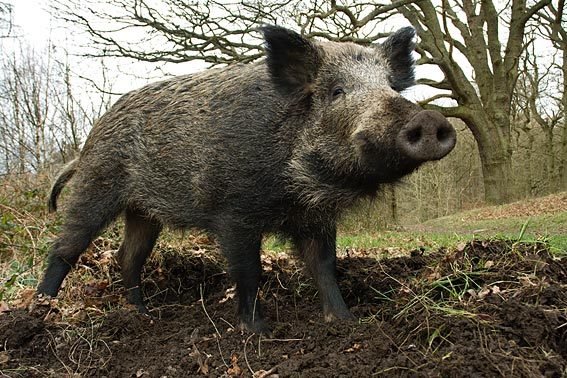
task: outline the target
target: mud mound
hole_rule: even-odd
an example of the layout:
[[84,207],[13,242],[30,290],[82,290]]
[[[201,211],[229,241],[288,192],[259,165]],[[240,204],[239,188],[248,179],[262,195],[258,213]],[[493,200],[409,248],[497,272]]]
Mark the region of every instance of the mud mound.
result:
[[[241,332],[237,326],[233,287],[216,255],[198,250],[182,252],[162,251],[162,257],[146,267],[145,292],[150,298],[153,318],[141,316],[122,304],[114,261],[93,264],[87,256],[83,265],[100,274],[98,279],[68,287],[59,302],[38,303],[33,310],[11,310],[0,315],[0,374],[17,377],[66,375],[144,377],[229,376],[279,377],[294,376],[322,377],[339,376],[538,376],[561,377],[567,373],[567,260],[556,260],[542,244],[522,244],[475,241],[451,251],[440,251],[427,255],[415,250],[410,256],[381,260],[351,254],[339,260],[338,273],[343,294],[358,322],[323,323],[314,285],[296,262],[283,254],[264,258],[265,275],[261,293],[267,316],[274,328],[270,338]],[[69,300],[82,297],[80,307]]]

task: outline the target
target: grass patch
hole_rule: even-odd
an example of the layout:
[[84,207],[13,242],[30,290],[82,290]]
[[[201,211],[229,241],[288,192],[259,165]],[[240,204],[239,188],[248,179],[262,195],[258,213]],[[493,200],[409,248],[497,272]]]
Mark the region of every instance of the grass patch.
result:
[[[410,251],[419,248],[427,249],[451,248],[461,243],[477,239],[511,240],[525,242],[543,242],[549,245],[550,250],[556,255],[567,255],[567,193],[563,192],[540,198],[526,200],[504,205],[479,208],[427,221],[420,224],[401,227],[390,230],[383,230],[387,227],[357,227],[356,217],[346,219],[339,229],[338,247],[394,249]],[[370,218],[381,218],[382,213],[375,207],[372,212],[361,214],[365,225],[379,224]]]
[[276,252],[276,253],[288,251],[292,249],[292,244],[288,241],[281,238],[275,235],[267,235],[262,242],[262,251]]
[[[386,230],[381,232],[367,232],[361,231],[355,234],[340,232],[337,237],[337,247],[344,250],[349,248],[364,249],[376,249],[389,254],[406,253],[418,249],[429,251],[437,250],[440,248],[449,248],[456,245],[462,241],[472,240],[473,238],[468,239],[460,235],[452,234]],[[263,251],[280,253],[290,251],[293,247],[291,243],[276,236],[270,235],[264,238],[262,245]]]
[[414,231],[394,231],[388,230],[381,232],[375,232],[369,233],[361,232],[357,234],[347,234],[339,233],[337,242],[338,248],[347,248],[351,247],[367,249],[372,248],[383,249],[387,250],[392,249],[402,250],[408,252],[415,249],[434,250],[444,247],[450,247],[465,239],[461,236],[456,234],[444,233],[412,232]]
[[[350,248],[373,250],[378,250],[382,254],[393,256],[416,250],[429,251],[435,251],[441,248],[451,249],[460,244],[480,239],[489,240],[509,240],[517,242],[534,243],[546,243],[551,252],[558,256],[567,255],[567,211],[537,215],[529,217],[508,217],[493,219],[477,219],[477,215],[481,210],[470,211],[428,221],[421,224],[376,231],[376,228],[360,229],[353,230],[349,225],[340,227],[337,238],[337,247],[342,250]],[[264,251],[281,252],[289,251],[292,247],[291,243],[275,236],[269,236],[264,239],[262,247]]]
[[561,255],[567,254],[567,211],[532,216],[508,217],[489,219],[477,219],[473,217],[475,211],[471,211],[437,219],[426,222],[421,225],[410,227],[428,235],[443,235],[450,229],[463,241],[478,239],[502,239],[526,242],[543,242],[548,244],[550,249],[554,254]]

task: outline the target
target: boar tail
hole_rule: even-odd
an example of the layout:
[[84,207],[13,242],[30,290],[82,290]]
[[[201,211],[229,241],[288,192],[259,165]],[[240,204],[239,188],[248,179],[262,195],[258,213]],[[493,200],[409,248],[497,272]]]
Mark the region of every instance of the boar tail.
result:
[[57,199],[60,193],[66,184],[76,172],[76,166],[79,159],[75,159],[70,162],[66,165],[63,168],[59,173],[51,189],[51,190],[48,202],[48,208],[49,212],[55,212],[57,209]]

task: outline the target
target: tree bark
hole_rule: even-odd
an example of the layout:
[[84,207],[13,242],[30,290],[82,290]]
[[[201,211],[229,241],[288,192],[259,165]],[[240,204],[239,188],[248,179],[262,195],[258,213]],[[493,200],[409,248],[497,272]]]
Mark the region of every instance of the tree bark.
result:
[[480,143],[478,145],[481,159],[486,202],[494,204],[499,204],[511,201],[515,197],[515,192],[511,178],[512,167],[511,164],[511,156],[504,151],[495,148],[491,145],[487,147]]
[[499,204],[511,201],[516,195],[511,178],[512,176],[512,160],[511,137],[509,130],[510,125],[509,117],[492,119],[488,117],[483,117],[483,111],[473,111],[474,116],[469,119],[465,122],[473,132],[477,145],[481,161],[485,196],[485,202],[492,204]]
[[531,196],[533,193],[536,187],[534,178],[536,174],[534,160],[532,157],[534,149],[535,138],[533,134],[532,134],[530,130],[526,130],[525,132],[528,139],[525,158],[527,162],[528,166],[527,179],[526,177],[525,191],[521,194],[524,196]]
[[563,87],[563,91],[561,101],[561,105],[563,109],[563,123],[562,127],[561,150],[560,166],[559,171],[560,178],[558,180],[561,186],[561,189],[567,189],[567,40],[564,40],[563,47],[562,57]]
[[398,224],[399,219],[398,212],[397,198],[396,191],[396,186],[394,185],[389,185],[389,192],[390,198],[389,200],[390,204],[391,220],[393,224]]
[[561,140],[561,155],[559,167],[558,172],[559,170],[559,176],[558,181],[560,185],[560,189],[564,190],[567,189],[567,117],[564,117]]

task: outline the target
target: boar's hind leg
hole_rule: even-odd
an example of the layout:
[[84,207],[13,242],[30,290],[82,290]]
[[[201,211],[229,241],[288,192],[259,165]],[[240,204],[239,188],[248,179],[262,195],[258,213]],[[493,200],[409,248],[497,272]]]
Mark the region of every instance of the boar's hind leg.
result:
[[79,192],[75,192],[70,200],[66,210],[66,220],[58,237],[50,250],[47,267],[42,280],[36,292],[54,297],[56,296],[65,277],[78,260],[80,255],[86,250],[93,239],[111,222],[116,218],[120,211],[119,203],[113,192],[100,190],[99,187],[92,190],[84,189]]
[[334,232],[330,235],[326,235],[322,237],[306,238],[300,238],[295,241],[296,246],[303,257],[308,268],[315,280],[319,291],[319,295],[322,303],[325,320],[328,321],[335,319],[350,319],[353,317],[349,311],[339,290],[336,279],[336,236]]
[[228,261],[229,269],[231,276],[236,282],[236,289],[239,302],[238,307],[238,311],[241,322],[241,326],[253,332],[262,334],[269,333],[269,328],[263,318],[258,296],[259,284],[261,273],[260,248],[261,243],[261,236],[237,228],[223,231],[219,237],[221,248]]
[[122,273],[123,283],[128,291],[128,299],[130,303],[135,305],[140,313],[148,313],[143,301],[142,291],[140,287],[141,283],[141,271],[146,259],[150,254],[160,233],[162,227],[160,223],[145,216],[135,210],[127,209],[125,216],[125,232],[124,239],[118,251],[118,260],[120,264]]

